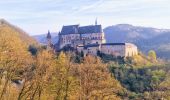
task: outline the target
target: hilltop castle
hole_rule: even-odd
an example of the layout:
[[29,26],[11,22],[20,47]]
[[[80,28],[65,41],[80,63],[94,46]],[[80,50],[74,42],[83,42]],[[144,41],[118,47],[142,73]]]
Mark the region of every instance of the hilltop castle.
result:
[[[64,47],[72,47],[78,51],[79,52],[83,52],[84,54],[97,55],[98,50],[99,51],[102,53],[108,54],[116,56],[126,57],[130,57],[138,54],[137,48],[134,44],[128,43],[106,43],[106,42],[103,30],[101,25],[98,25],[96,20],[95,25],[84,26],[74,25],[63,26],[61,32],[59,32],[59,39],[56,48],[61,49]],[[48,45],[51,46],[51,36],[49,32],[48,31],[47,37],[48,41]]]

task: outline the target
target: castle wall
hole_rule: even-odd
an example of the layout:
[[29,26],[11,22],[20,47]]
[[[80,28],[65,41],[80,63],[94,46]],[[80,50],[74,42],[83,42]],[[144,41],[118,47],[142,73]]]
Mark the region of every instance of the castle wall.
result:
[[72,45],[70,46],[77,47],[75,46],[83,44],[85,45],[92,44],[96,44],[96,43],[100,44],[105,43],[104,33],[88,33],[86,34],[80,34],[82,35],[78,34],[71,34],[61,35],[60,38],[60,49],[67,45]]
[[116,56],[123,56],[121,57],[125,56],[125,45],[102,45],[101,48],[101,52],[106,54],[110,54]]
[[124,45],[110,45],[104,44],[97,46],[90,47],[86,47],[86,48],[85,50],[84,46],[78,47],[78,49],[76,49],[80,52],[83,51],[85,55],[86,54],[97,55],[97,53],[98,49],[101,53],[117,56],[126,57],[130,57],[134,56],[138,54],[137,48],[134,44],[128,43],[124,43]]
[[125,48],[125,52],[126,50],[125,55],[127,57],[131,57],[137,55],[138,55],[138,51],[136,46],[135,45],[130,43],[126,43]]
[[96,56],[97,55],[97,51],[100,49],[98,45],[97,47],[89,47],[87,50],[87,54],[94,55]]
[[85,56],[87,54],[94,55],[96,56],[98,51],[100,51],[100,46],[94,46],[90,47],[78,46],[77,48],[78,52],[82,52],[82,50]]
[[78,52],[80,52],[84,51],[84,47],[82,46],[78,46],[77,49]]
[[[82,41],[83,40],[87,42],[91,42],[86,44],[93,44],[97,43],[100,44],[105,43],[104,33],[88,33],[84,34],[81,34]],[[92,41],[89,41],[90,40]]]
[[102,45],[101,48],[101,52],[106,54],[110,54],[116,56],[127,57],[131,57],[137,55],[138,53],[137,47],[133,44],[129,43],[125,43],[125,45]]
[[80,40],[80,34],[69,34],[65,35],[61,35],[60,39],[61,37],[60,42],[60,49],[69,44],[72,45],[74,40],[77,41],[75,40]]

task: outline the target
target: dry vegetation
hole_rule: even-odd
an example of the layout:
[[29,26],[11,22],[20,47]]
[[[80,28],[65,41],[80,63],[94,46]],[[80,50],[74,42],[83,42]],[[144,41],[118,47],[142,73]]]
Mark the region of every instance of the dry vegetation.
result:
[[[1,23],[0,30],[0,100],[121,100],[119,99],[128,100],[169,100],[170,98],[170,77],[169,79],[170,71],[169,64],[166,64],[157,60],[155,51],[150,51],[147,56],[140,54],[132,58],[117,58],[110,55],[100,54],[98,57],[90,56],[83,57],[83,54],[79,54],[71,52],[67,53],[62,52],[55,54],[51,51],[44,48],[34,46],[37,42],[31,40],[20,31],[19,31]],[[21,34],[23,35],[22,37],[29,39],[29,41],[21,39]],[[34,44],[34,45],[29,48],[29,44]]]

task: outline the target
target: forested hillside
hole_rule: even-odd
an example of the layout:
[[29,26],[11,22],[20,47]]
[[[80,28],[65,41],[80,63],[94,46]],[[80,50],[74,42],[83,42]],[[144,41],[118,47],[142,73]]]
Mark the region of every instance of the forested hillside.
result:
[[[0,100],[26,100],[24,99],[39,100],[78,100],[102,99],[100,100],[107,99],[119,100],[122,98],[117,94],[123,90],[123,88],[120,84],[111,74],[108,68],[107,69],[107,64],[103,63],[100,59],[95,57],[89,56],[86,57],[81,60],[81,64],[75,62],[76,56],[74,53],[63,53],[63,52],[56,54],[52,51],[47,49],[43,46],[44,47],[36,47],[36,46],[32,49],[28,48],[29,44],[34,43],[34,41],[27,41],[27,39],[20,38],[22,35],[12,27],[5,24],[1,21],[0,32]],[[24,37],[30,40],[33,40],[27,35]],[[32,53],[35,49],[37,52]]]
[[[1,33],[0,34],[5,34],[12,33],[19,37],[23,42],[29,45],[32,44],[37,44],[37,41],[33,38],[30,36],[24,31],[18,27],[14,25],[10,24],[10,23],[3,19],[0,19],[0,27]],[[8,31],[8,33],[2,32],[4,31]]]
[[[27,35],[23,36],[27,39],[20,38],[24,35],[19,31],[1,21],[0,32],[0,100],[23,100],[27,99],[36,100],[159,100],[163,99],[168,100],[170,99],[170,81],[169,77],[170,73],[170,63],[158,58],[154,50],[149,51],[147,55],[140,52],[138,55],[131,57],[117,57],[110,55],[105,54],[98,52],[97,56],[84,55],[82,52],[80,53],[70,49],[66,48],[57,53],[52,50],[47,48],[43,46],[34,46],[35,41]],[[168,38],[159,41],[164,41],[164,43],[168,43]],[[152,46],[153,43],[148,42],[148,45]],[[163,38],[165,34],[161,34]],[[152,42],[158,44],[160,42]]]

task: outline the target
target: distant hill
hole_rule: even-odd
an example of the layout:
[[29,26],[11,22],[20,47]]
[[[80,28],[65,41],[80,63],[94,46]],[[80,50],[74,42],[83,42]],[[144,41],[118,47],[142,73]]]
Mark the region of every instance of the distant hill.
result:
[[[46,34],[36,35],[32,37],[35,38],[39,43],[46,44],[47,43],[46,39],[47,33]],[[54,31],[52,34],[51,32],[52,38],[52,43],[55,44],[58,42],[58,33],[57,32],[55,33]]]
[[[21,63],[25,64],[30,61],[32,61],[28,59],[31,59],[31,54],[36,53],[36,51],[35,47],[39,47],[39,45],[37,41],[25,33],[24,31],[17,27],[13,25],[8,23],[8,22],[4,20],[0,20],[0,52],[1,62],[6,62],[6,61],[10,62],[10,66],[12,63],[12,66],[18,66],[18,64],[20,65]],[[25,62],[24,60],[29,60]],[[16,64],[13,63],[15,62]]]
[[170,30],[164,29],[160,29],[145,27],[134,26],[127,24],[119,24],[117,25],[109,26],[104,29],[106,40],[107,38],[107,42],[128,42],[133,41],[131,42],[137,41],[141,39],[149,39],[154,38],[154,37],[165,33],[170,32]]
[[[0,34],[3,34],[2,31],[3,30],[9,30],[9,32],[11,32],[16,33],[23,42],[29,45],[32,44],[36,44],[39,43],[35,40],[37,39],[35,39],[30,36],[24,31],[18,27],[14,25],[10,24],[10,23],[3,19],[0,19]],[[3,33],[5,34],[7,33]]]
[[140,50],[146,54],[147,54],[148,51],[152,49],[156,51],[158,56],[159,57],[163,58],[167,58],[170,59],[170,30],[168,29],[158,29],[154,28],[146,27],[133,26],[128,24],[117,24],[119,25],[115,25],[107,27],[104,29],[106,41],[109,42],[130,42],[136,44]]

